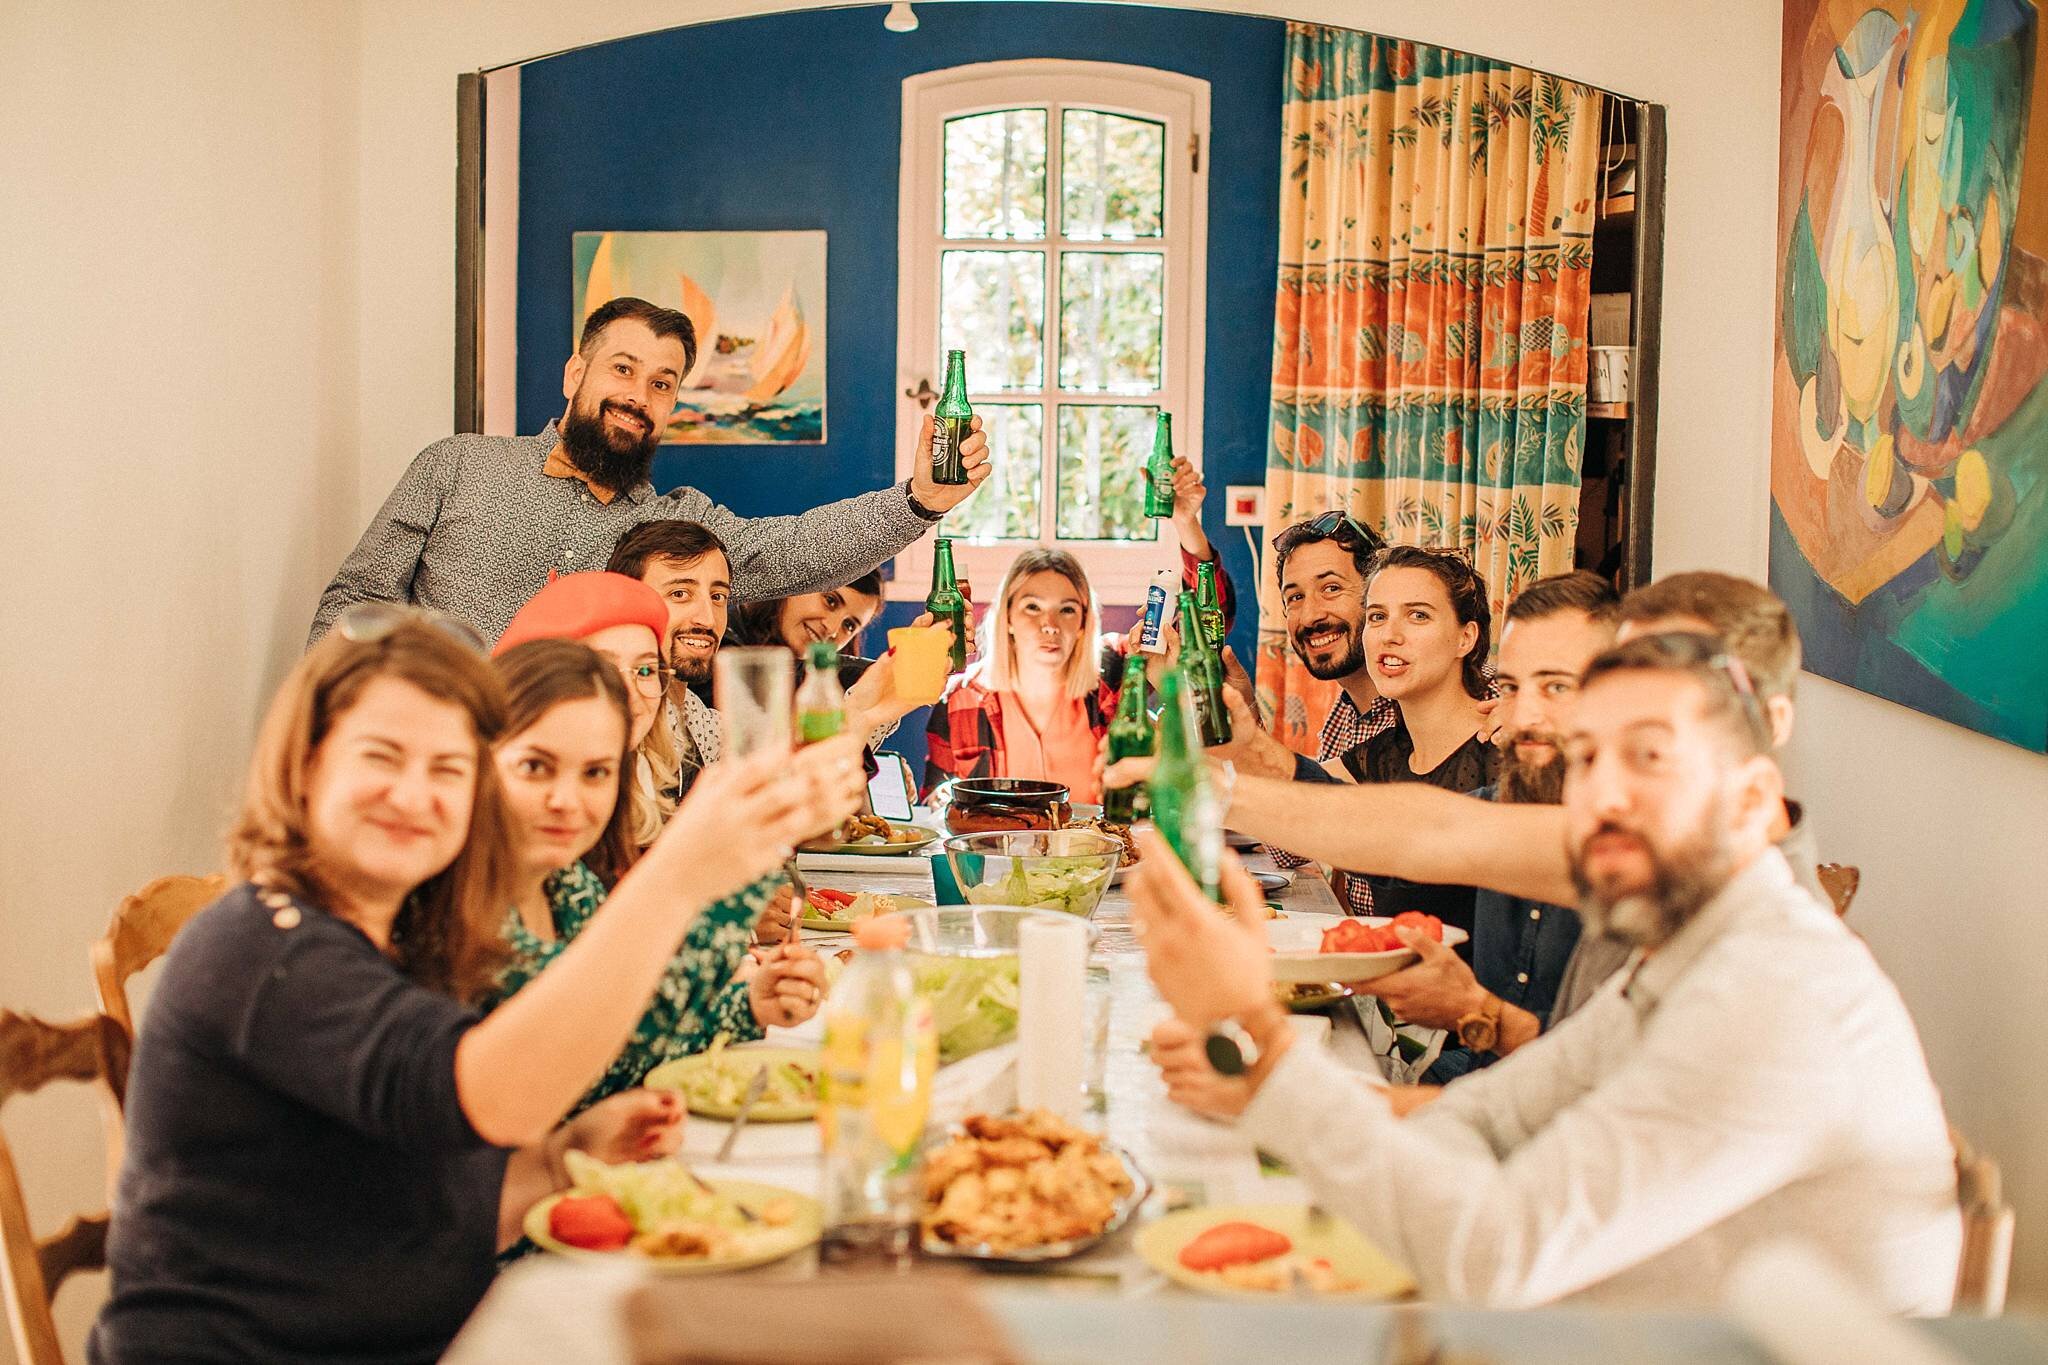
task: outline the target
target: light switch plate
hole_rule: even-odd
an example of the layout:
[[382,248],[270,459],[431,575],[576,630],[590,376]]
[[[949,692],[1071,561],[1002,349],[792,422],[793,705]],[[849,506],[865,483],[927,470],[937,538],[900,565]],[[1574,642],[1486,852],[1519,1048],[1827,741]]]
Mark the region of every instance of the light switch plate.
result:
[[1226,525],[1232,527],[1248,526],[1255,527],[1264,525],[1265,489],[1262,485],[1232,485],[1226,487]]

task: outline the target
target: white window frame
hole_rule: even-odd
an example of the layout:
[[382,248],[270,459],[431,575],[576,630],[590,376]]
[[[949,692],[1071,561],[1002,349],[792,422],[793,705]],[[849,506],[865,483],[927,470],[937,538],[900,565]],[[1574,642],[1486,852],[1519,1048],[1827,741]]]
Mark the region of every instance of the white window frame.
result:
[[[1063,251],[1161,252],[1166,254],[1160,405],[1174,416],[1175,452],[1201,468],[1208,185],[1209,82],[1177,73],[1117,63],[1035,59],[975,64],[913,75],[903,82],[902,155],[899,183],[899,295],[896,444],[898,477],[908,477],[921,452],[916,439],[926,409],[912,396],[922,380],[937,391],[944,377],[939,341],[940,252],[946,249],[1039,249],[1047,257],[1043,392],[1003,393],[1000,402],[1042,402],[1048,473],[1057,437],[1056,405],[1149,405],[1154,399],[1115,393],[1062,393],[1058,387],[1059,258]],[[1062,245],[1059,241],[947,240],[942,237],[943,131],[946,120],[968,114],[1037,105],[1049,109],[1047,199],[1049,224],[1061,197],[1058,158],[1049,153],[1062,108],[1077,107],[1129,115],[1165,124],[1165,237]],[[1176,538],[1166,523],[1152,543],[1056,539],[1057,483],[1047,482],[1043,504],[1043,542],[1069,550],[1083,563],[1101,602],[1139,604],[1155,571],[1179,564]],[[1027,541],[979,545],[955,542],[956,564],[990,598],[1004,569]],[[930,581],[933,536],[925,537],[898,556],[887,594],[891,600],[923,600]]]

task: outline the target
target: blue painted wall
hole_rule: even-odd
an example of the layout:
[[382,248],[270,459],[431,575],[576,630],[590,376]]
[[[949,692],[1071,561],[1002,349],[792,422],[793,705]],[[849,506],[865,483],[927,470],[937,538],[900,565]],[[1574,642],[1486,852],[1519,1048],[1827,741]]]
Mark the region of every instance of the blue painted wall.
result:
[[[689,482],[744,515],[789,513],[892,480],[901,83],[907,75],[974,62],[1041,57],[1122,62],[1182,72],[1211,82],[1204,452],[1210,490],[1207,524],[1234,578],[1249,589],[1250,559],[1241,534],[1222,528],[1223,485],[1263,482],[1277,245],[1283,23],[1271,20],[1124,6],[1005,2],[928,5],[914,34],[886,32],[880,6],[735,20],[650,34],[532,63],[521,74],[518,418],[520,430],[535,430],[561,411],[560,372],[571,343],[570,238],[575,231],[824,229],[828,234],[828,437],[822,446],[668,447],[655,463],[657,488]],[[1249,660],[1256,630],[1253,610],[1242,611],[1232,643]],[[921,763],[921,733],[898,746]]]

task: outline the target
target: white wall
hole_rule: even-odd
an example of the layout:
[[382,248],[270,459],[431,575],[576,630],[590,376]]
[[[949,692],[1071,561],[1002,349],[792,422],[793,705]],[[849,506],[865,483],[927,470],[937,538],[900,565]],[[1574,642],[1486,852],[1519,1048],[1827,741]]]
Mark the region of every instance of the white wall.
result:
[[[261,699],[296,654],[316,591],[413,452],[450,428],[452,343],[455,74],[652,28],[803,5],[659,0],[611,10],[540,0],[364,0],[300,6],[225,0],[166,7],[100,0],[51,0],[0,10],[0,182],[12,187],[1,227],[0,409],[9,415],[0,517],[10,541],[11,590],[0,596],[0,702],[8,783],[0,788],[0,1001],[62,1014],[88,1003],[83,951],[118,894],[151,874],[207,862]],[[1657,557],[1660,570],[1707,566],[1761,574],[1766,557],[1767,417],[1780,11],[1762,0],[1703,7],[1685,0],[1361,5],[1352,0],[1211,5],[1351,25],[1512,59],[1668,105],[1672,146]],[[2004,1160],[2021,1212],[2019,1293],[2048,1303],[2048,1170],[2035,1135],[2048,1128],[2048,1095],[2034,1082],[2048,947],[2032,841],[2048,823],[2048,761],[1810,679],[1794,765],[1831,855],[1863,865],[1866,889],[1854,916],[1907,993],[1958,1121]],[[8,1120],[36,1188],[84,1202],[95,1192],[90,1113],[43,1121],[54,1100],[11,1105]],[[75,1327],[91,1289],[65,1304]]]
[[[92,1006],[87,950],[120,895],[161,872],[210,869],[262,701],[300,651],[315,596],[357,529],[355,182],[356,39],[351,6],[279,5],[270,0],[198,0],[169,7],[146,0],[54,0],[0,5],[0,353],[0,533],[7,550],[0,633],[0,1004],[64,1018]],[[85,1091],[67,1085],[8,1104],[6,1117],[42,1231],[104,1198],[96,1111]],[[58,1305],[74,1353],[102,1291],[97,1277],[67,1288]]]

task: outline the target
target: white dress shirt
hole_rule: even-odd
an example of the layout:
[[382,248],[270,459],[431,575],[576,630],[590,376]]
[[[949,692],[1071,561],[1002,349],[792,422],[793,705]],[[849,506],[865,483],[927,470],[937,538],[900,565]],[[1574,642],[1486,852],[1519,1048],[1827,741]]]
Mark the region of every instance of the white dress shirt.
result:
[[1766,849],[1660,951],[1632,959],[1578,1014],[1487,1070],[1459,1081],[1417,1116],[1400,1121],[1357,1075],[1314,1048],[1295,1046],[1275,1067],[1241,1120],[1255,1141],[1293,1166],[1325,1207],[1342,1214],[1409,1267],[1429,1296],[1506,1308],[1570,1299],[1650,1308],[1714,1304],[1735,1264],[1750,1247],[1790,1236],[1811,1244],[1890,1311],[1936,1313],[1950,1308],[1961,1240],[1950,1143],[1939,1099],[1906,1007],[1863,943],[1794,881],[1781,854]]

